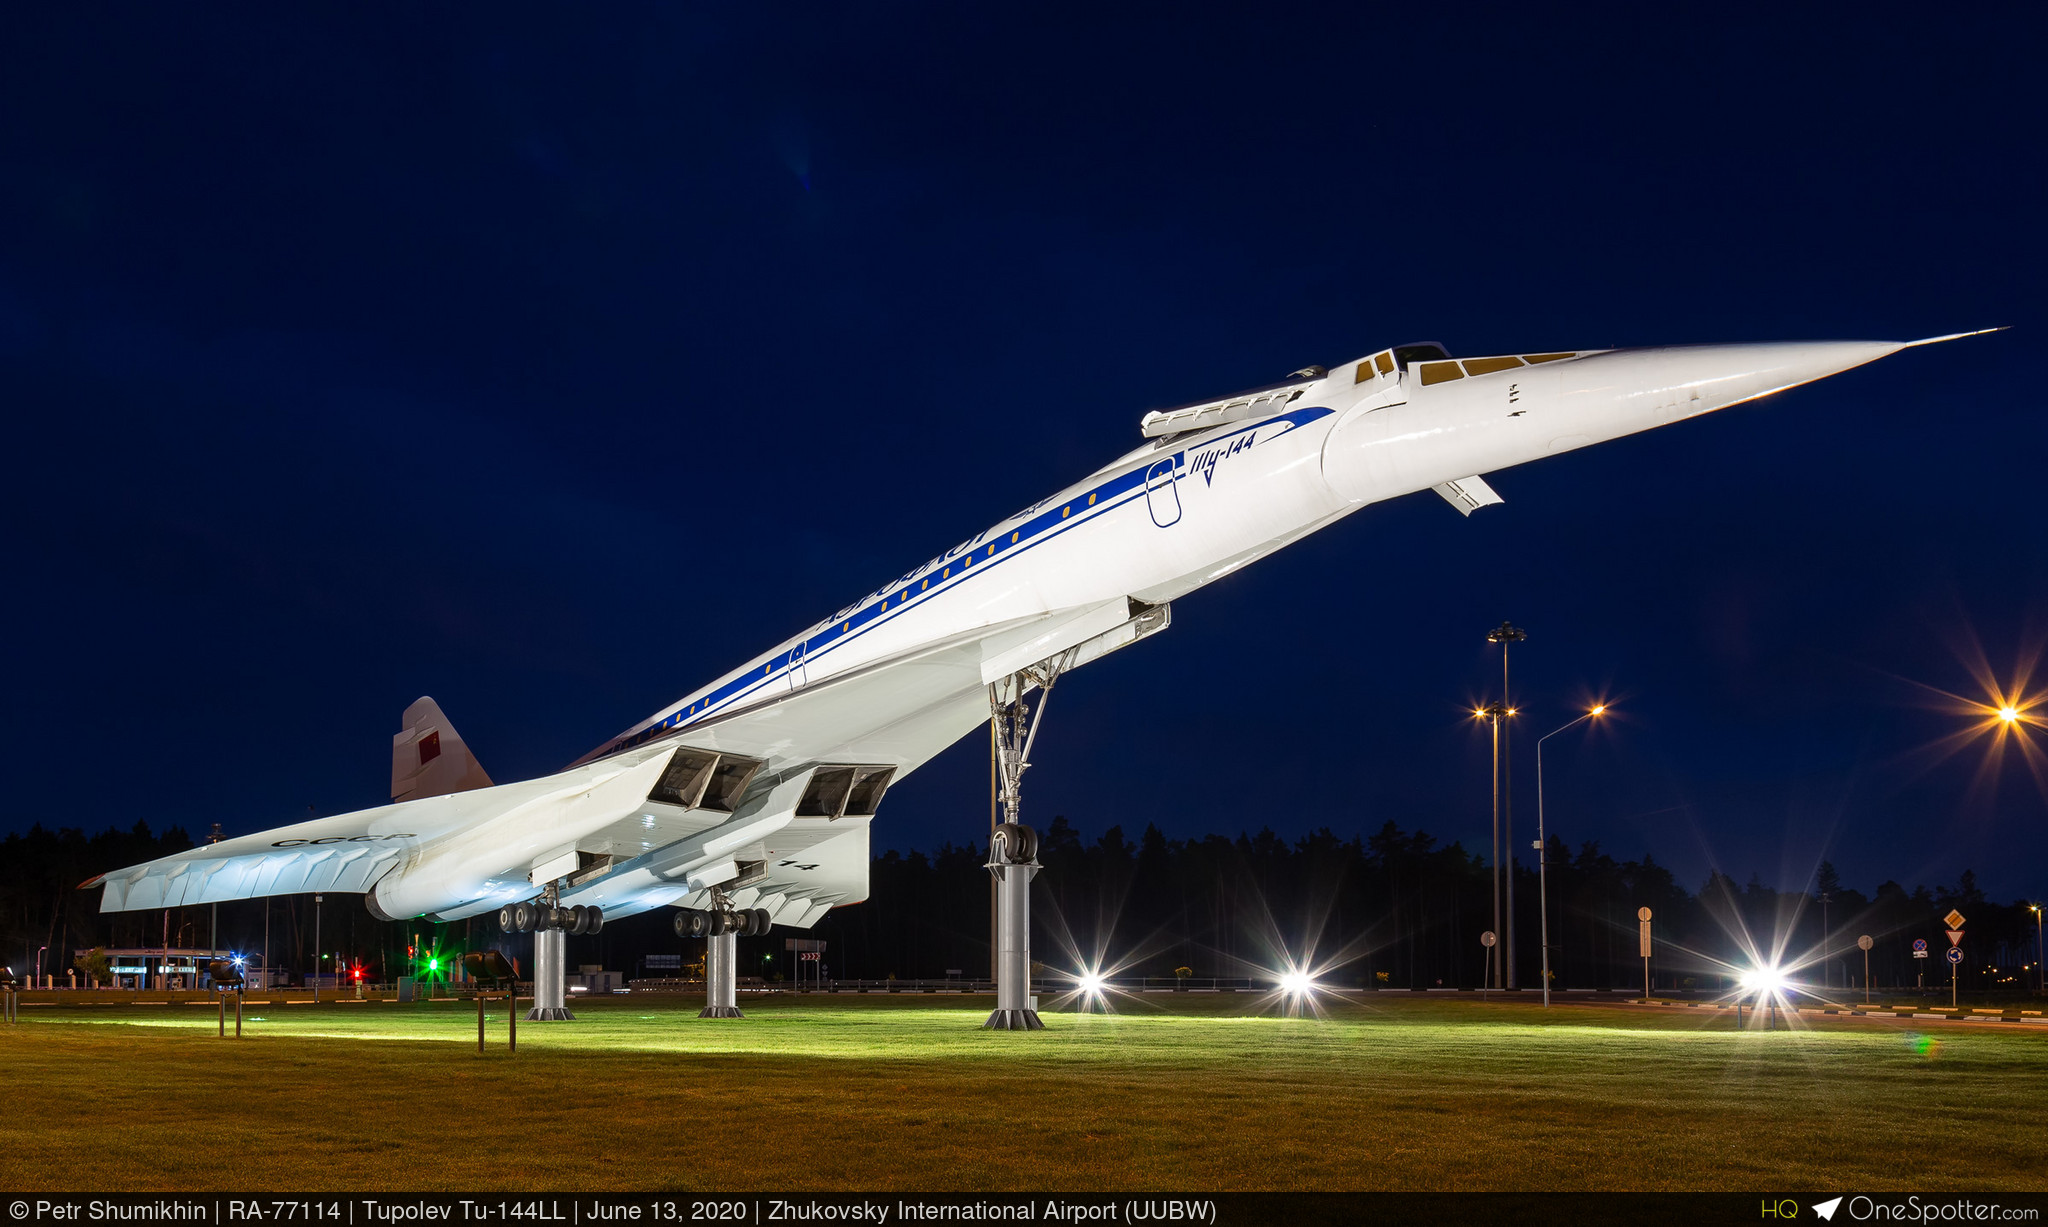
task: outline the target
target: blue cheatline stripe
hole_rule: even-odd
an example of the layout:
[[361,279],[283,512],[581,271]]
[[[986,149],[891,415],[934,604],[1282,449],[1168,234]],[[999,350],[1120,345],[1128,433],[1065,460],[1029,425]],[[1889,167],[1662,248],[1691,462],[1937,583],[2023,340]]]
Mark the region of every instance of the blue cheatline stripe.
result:
[[[594,759],[630,749],[655,739],[674,728],[692,725],[752,694],[781,675],[798,659],[809,664],[939,593],[1144,495],[1146,472],[1167,457],[1152,456],[1134,468],[1043,511],[991,540],[977,539],[975,548],[949,559],[943,556],[918,570],[927,573],[865,605],[790,649],[762,663],[760,672],[743,674],[637,733],[621,738],[590,758]],[[1275,438],[1334,412],[1329,408],[1311,407],[1291,411],[1243,425],[1194,445],[1207,448],[1236,436],[1284,421],[1290,427]],[[1186,448],[1170,455],[1176,476],[1186,467]],[[930,568],[939,568],[939,576],[929,575]]]

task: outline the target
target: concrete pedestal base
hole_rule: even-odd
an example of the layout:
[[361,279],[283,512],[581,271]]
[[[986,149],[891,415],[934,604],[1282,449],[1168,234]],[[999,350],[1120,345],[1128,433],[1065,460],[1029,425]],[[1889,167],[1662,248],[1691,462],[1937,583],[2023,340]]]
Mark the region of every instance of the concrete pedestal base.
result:
[[707,938],[706,966],[707,1005],[699,1014],[699,1018],[744,1018],[736,1003],[736,936],[730,933]]
[[983,1025],[983,1029],[1012,1030],[1043,1030],[1044,1026],[1037,1012],[1030,1009],[1012,1009],[1006,1010],[1000,1008],[992,1012]]
[[998,945],[996,962],[997,1006],[984,1024],[984,1029],[1017,1030],[1043,1030],[1043,1025],[1036,1011],[1036,1001],[1031,995],[1029,892],[1031,881],[1041,867],[1035,863],[1004,863],[997,858],[986,866],[997,879]]
[[534,1006],[525,1017],[527,1021],[573,1021],[575,1016],[566,1006],[566,933],[558,929],[536,931],[535,941]]

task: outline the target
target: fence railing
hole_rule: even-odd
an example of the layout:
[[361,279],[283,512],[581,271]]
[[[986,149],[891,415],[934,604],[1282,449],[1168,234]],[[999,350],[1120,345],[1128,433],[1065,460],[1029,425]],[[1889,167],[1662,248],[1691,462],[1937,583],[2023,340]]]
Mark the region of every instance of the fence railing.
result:
[[[885,993],[995,993],[994,980],[953,977],[938,979],[834,979],[768,982],[758,977],[739,977],[735,984],[739,992],[854,994]],[[1101,983],[1104,991],[1124,993],[1200,992],[1239,992],[1264,991],[1274,986],[1243,978],[1194,978],[1161,977],[1108,980]],[[627,982],[633,992],[703,993],[704,981],[696,978],[641,978]],[[1079,984],[1063,977],[1034,980],[1031,991],[1039,996],[1056,996],[1079,991]]]

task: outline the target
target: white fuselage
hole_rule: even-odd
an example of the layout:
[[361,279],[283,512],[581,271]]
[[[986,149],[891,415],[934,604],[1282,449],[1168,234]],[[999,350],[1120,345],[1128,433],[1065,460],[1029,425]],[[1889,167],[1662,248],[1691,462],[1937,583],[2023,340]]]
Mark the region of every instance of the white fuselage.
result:
[[1311,383],[1277,413],[1161,438],[981,532],[639,724],[579,761],[588,761],[941,639],[1124,596],[1152,604],[1173,600],[1366,505],[1719,409],[1874,360],[1901,347],[1887,342],[1831,342],[1600,351],[1424,385],[1414,369],[1361,377],[1350,363]]
[[[547,889],[613,916],[710,900],[773,911],[776,923],[808,928],[834,906],[866,898],[871,807],[820,815],[802,799],[822,771],[907,774],[990,717],[990,684],[1046,660],[1085,663],[1166,626],[1164,605],[1370,503],[1434,488],[1463,512],[1497,500],[1480,475],[1749,400],[1871,361],[1904,346],[1885,342],[1831,342],[1556,353],[1453,360],[1431,347],[1403,347],[1247,394],[1148,415],[1149,443],[921,565],[621,734],[554,777],[456,792],[261,832],[109,874],[102,909],[121,910],[318,889],[366,891],[378,915],[463,918]],[[743,756],[757,768],[729,805],[664,804],[650,790],[687,753]],[[396,739],[394,795],[427,768],[423,724]],[[418,719],[446,722],[430,699]]]

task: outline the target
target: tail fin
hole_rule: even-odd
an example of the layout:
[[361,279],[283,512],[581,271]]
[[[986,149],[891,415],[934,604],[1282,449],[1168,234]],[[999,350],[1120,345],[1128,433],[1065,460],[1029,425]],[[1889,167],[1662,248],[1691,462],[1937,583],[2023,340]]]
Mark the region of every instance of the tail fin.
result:
[[402,715],[403,730],[393,738],[392,800],[404,801],[490,787],[493,783],[432,697],[422,697],[409,706]]

